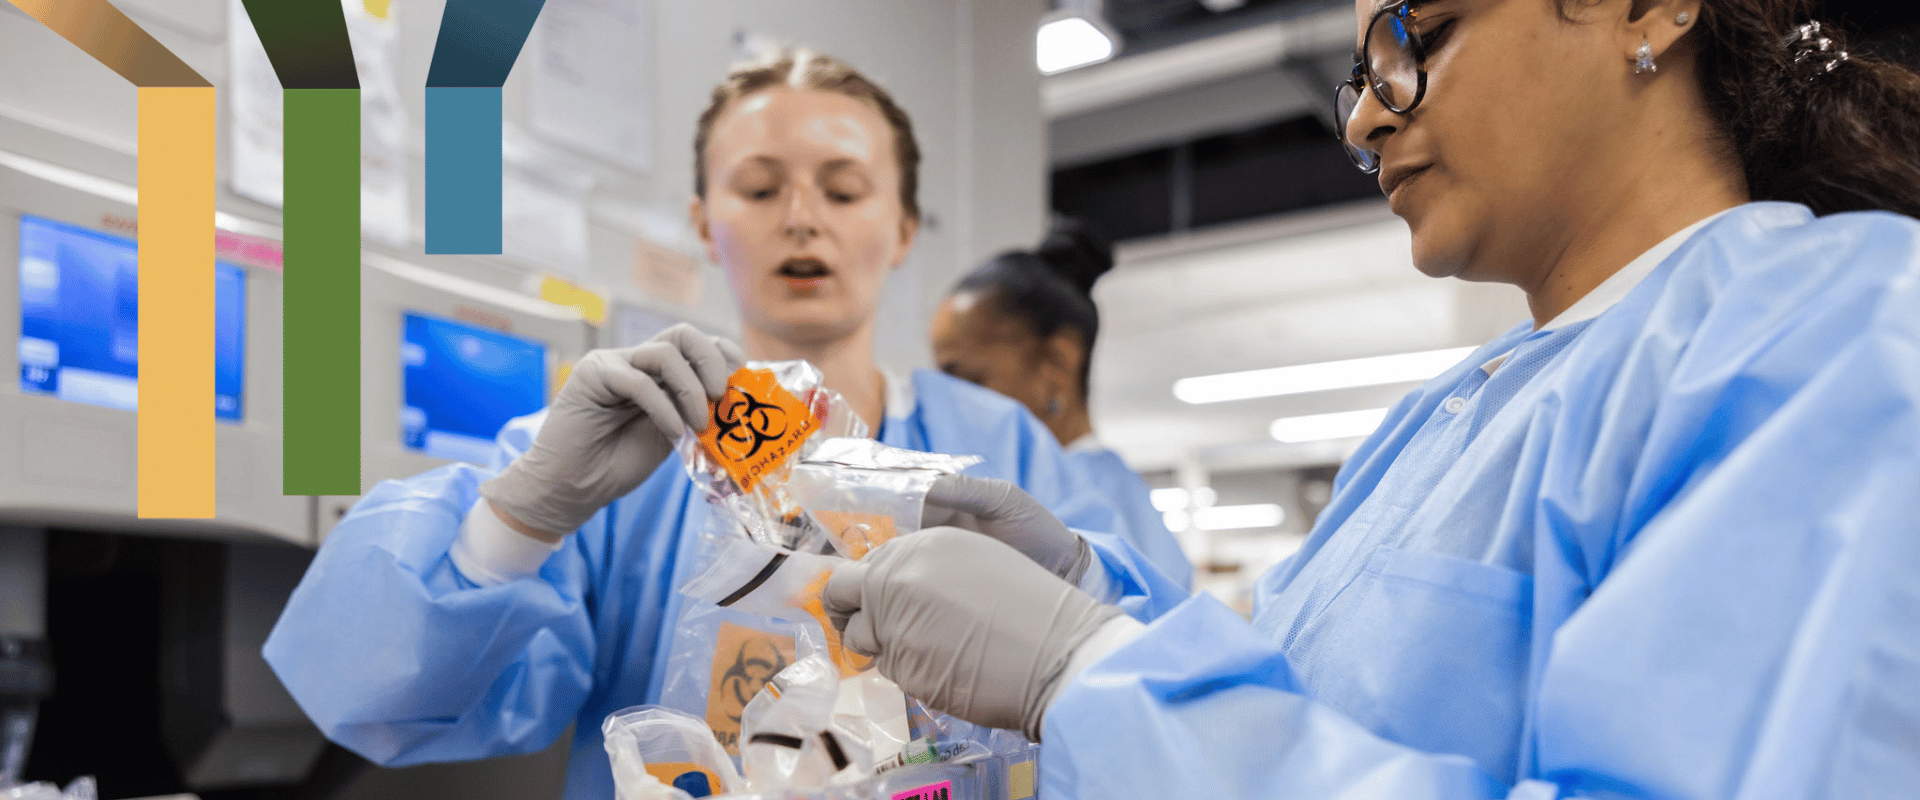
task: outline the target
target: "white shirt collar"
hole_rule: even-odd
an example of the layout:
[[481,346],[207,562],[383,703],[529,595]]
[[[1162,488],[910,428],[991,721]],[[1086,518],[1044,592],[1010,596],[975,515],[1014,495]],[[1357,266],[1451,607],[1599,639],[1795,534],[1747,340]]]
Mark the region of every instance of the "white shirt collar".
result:
[[1554,330],[1597,317],[1615,305],[1698,230],[1727,212],[1723,210],[1697,221],[1666,238],[1631,261],[1538,330],[1544,331]]
[[1068,453],[1097,452],[1107,449],[1093,433],[1089,432],[1066,445],[1063,449]]
[[916,408],[917,400],[910,375],[902,374],[889,369],[881,368],[885,389],[885,402],[884,415],[889,418],[905,418],[911,415]]
[[[1539,328],[1537,332],[1553,331],[1595,318],[1619,303],[1655,269],[1702,227],[1731,210],[1727,209],[1708,216],[1676,232],[1644,252],[1614,273],[1568,308]],[[1481,368],[1490,375],[1513,351],[1509,350],[1485,362]]]

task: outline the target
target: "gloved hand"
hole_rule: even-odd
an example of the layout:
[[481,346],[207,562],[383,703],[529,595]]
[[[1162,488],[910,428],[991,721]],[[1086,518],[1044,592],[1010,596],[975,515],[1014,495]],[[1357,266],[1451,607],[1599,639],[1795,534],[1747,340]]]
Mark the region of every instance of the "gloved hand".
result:
[[951,526],[976,531],[1000,541],[1028,556],[1031,560],[1076,586],[1093,558],[1091,549],[1080,537],[1072,532],[1045,507],[1015,484],[1002,480],[959,475],[944,475],[934,482],[925,498],[922,519],[922,527]]
[[911,695],[963,720],[998,728],[1016,728],[1038,742],[1044,711],[1064,682],[1060,677],[1077,647],[1121,610],[1098,602],[999,541],[960,528],[936,527],[888,541],[861,560],[836,567],[823,590],[823,604],[850,649],[876,657],[877,669]]
[[723,396],[728,378],[747,360],[736,344],[680,323],[636,347],[592,350],[577,364],[551,405],[531,448],[499,474],[481,485],[481,494],[511,520],[557,539],[575,530],[598,510],[637,487],[665,460],[683,429],[702,430],[711,422],[708,401]]

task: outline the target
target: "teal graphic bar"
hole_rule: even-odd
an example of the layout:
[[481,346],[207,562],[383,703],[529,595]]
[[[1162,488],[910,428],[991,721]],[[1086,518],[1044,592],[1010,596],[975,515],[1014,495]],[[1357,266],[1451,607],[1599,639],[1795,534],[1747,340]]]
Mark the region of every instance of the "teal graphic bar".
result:
[[432,254],[497,254],[501,252],[501,90],[543,6],[543,0],[447,0],[426,86],[426,252]]

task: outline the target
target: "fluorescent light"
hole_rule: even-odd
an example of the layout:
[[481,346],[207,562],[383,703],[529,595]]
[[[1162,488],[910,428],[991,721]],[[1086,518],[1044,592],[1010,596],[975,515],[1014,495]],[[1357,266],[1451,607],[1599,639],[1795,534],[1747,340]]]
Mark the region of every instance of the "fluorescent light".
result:
[[1040,71],[1049,75],[1111,59],[1115,49],[1113,39],[1086,17],[1076,15],[1057,18],[1042,24],[1037,33],[1036,63]]
[[1335,361],[1186,378],[1174,382],[1173,393],[1179,399],[1192,404],[1198,404],[1414,381],[1424,381],[1442,373],[1473,352],[1474,346]]
[[[1190,519],[1196,528],[1213,531],[1278,527],[1285,519],[1285,509],[1277,504],[1250,504],[1242,505],[1209,507],[1197,509]],[[1185,511],[1166,512],[1163,518],[1169,530],[1179,531],[1188,528],[1189,516]]]
[[[1187,489],[1175,487],[1169,488],[1154,489],[1150,491],[1150,501],[1156,510],[1163,512],[1186,511],[1189,502]],[[1203,486],[1194,491],[1194,505],[1202,507],[1210,506],[1217,500],[1217,494],[1212,488]]]
[[1287,443],[1297,443],[1362,436],[1369,434],[1380,425],[1389,409],[1383,408],[1291,417],[1277,419],[1271,424],[1270,433],[1274,439]]
[[1219,506],[1199,509],[1195,514],[1195,521],[1200,528],[1213,531],[1254,528],[1277,527],[1285,520],[1285,512],[1282,506],[1275,504],[1247,504],[1249,505]]

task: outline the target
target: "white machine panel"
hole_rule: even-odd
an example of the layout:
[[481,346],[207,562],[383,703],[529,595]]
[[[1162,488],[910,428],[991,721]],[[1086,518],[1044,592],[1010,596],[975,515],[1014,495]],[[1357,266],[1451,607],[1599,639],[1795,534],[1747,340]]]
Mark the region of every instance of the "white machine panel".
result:
[[0,165],[0,326],[4,326],[0,365],[8,377],[0,382],[0,521],[19,524],[58,524],[218,536],[269,536],[305,545],[313,542],[310,497],[280,495],[281,426],[280,377],[282,275],[276,271],[222,261],[217,263],[216,398],[208,398],[216,418],[216,518],[212,520],[137,520],[137,278],[134,245],[135,207],[109,192],[89,191],[85,181],[62,182],[18,167],[19,161]]
[[[483,463],[495,433],[508,419],[543,407],[556,387],[557,365],[579,359],[594,342],[595,331],[575,310],[396,259],[368,253],[362,272],[362,492],[383,480],[403,478],[456,461]],[[321,536],[349,511],[358,497],[324,496],[319,499],[316,525]]]

